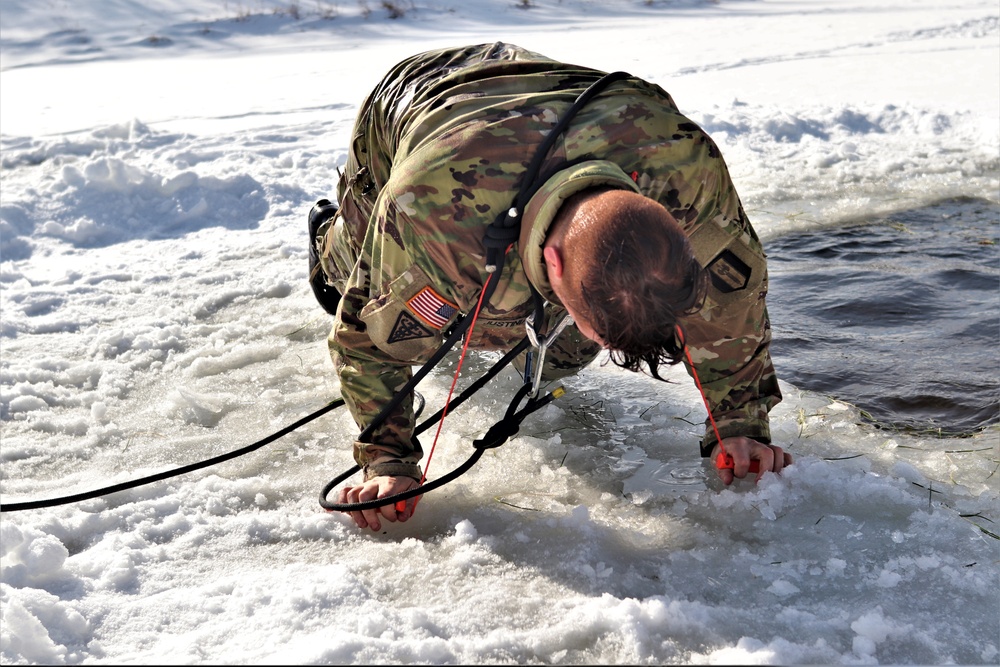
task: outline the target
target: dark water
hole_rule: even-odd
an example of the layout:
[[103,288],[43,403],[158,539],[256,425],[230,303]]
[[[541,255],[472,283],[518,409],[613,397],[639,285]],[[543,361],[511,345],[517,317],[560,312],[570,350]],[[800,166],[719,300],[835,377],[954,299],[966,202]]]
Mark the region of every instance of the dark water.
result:
[[968,434],[1000,421],[1000,206],[980,200],[953,200],[850,226],[789,234],[767,242],[771,280],[768,302],[774,335],[772,351],[778,376],[797,386],[827,394],[857,405],[881,426],[929,433]]

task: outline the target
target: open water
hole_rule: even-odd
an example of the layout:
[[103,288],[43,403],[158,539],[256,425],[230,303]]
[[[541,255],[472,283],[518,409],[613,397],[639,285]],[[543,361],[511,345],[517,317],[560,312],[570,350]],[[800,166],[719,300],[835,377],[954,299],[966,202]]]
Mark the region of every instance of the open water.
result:
[[972,434],[1000,419],[1000,205],[977,199],[952,200],[842,227],[791,233],[766,242],[771,280],[768,301],[774,336],[772,351],[778,376],[796,385],[858,405],[878,426],[934,434]]

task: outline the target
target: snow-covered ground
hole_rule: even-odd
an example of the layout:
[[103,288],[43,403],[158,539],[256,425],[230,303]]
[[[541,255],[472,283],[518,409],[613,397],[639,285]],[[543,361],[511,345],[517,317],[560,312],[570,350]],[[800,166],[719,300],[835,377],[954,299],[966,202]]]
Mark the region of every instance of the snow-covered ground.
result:
[[[395,3],[190,0],[71,2],[60,0],[5,0],[0,12],[0,418],[3,503],[54,497],[101,487],[214,456],[257,440],[339,396],[324,340],[330,323],[306,285],[305,213],[316,199],[330,195],[358,104],[391,64],[412,53],[441,46],[503,40],[585,66],[630,71],[662,85],[719,143],[762,238],[961,196],[1000,200],[1000,6],[990,0],[736,0],[657,2],[634,0],[415,0]],[[1000,430],[954,441],[898,435],[864,426],[852,406],[784,384],[785,400],[772,414],[775,438],[798,457],[784,475],[722,488],[696,454],[705,409],[681,370],[668,386],[597,364],[564,383],[569,394],[526,422],[521,433],[457,481],[424,497],[413,520],[374,535],[317,506],[320,487],[348,466],[355,428],[345,410],[337,411],[248,456],[181,477],[83,503],[1,515],[0,650],[4,664],[371,663],[1000,663]],[[511,377],[448,417],[430,478],[460,464],[485,426],[499,418],[518,381]],[[432,405],[443,399],[451,376],[440,371],[421,389]]]

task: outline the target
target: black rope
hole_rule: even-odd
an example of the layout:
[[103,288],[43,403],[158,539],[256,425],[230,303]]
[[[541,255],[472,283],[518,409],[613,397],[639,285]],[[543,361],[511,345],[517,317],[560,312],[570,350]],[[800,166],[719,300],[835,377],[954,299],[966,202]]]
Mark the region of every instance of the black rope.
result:
[[493,271],[503,250],[518,239],[522,214],[529,201],[546,179],[538,179],[542,164],[559,138],[565,131],[573,119],[586,104],[613,82],[631,77],[627,72],[617,71],[602,76],[579,95],[539,145],[523,177],[520,188],[509,209],[500,213],[487,229],[482,243],[487,250],[486,265],[488,271]]
[[525,206],[537,190],[536,182],[544,160],[559,137],[565,132],[569,125],[581,109],[613,82],[631,77],[629,73],[622,71],[616,71],[604,75],[580,94],[568,110],[562,115],[557,124],[546,137],[533,157],[526,174],[525,185],[519,192],[516,202],[516,206],[519,212],[523,212]]
[[[511,350],[499,360],[485,373],[448,404],[448,410],[453,410],[457,408],[487,383],[518,356],[521,352],[530,347],[530,341],[526,336]],[[417,427],[413,434],[418,435],[432,426],[443,416],[445,408],[443,407]]]
[[[453,470],[439,478],[403,492],[371,500],[354,503],[332,503],[327,500],[328,494],[338,485],[360,471],[360,466],[356,465],[329,482],[322,490],[319,498],[320,504],[325,510],[346,512],[363,511],[401,502],[424,494],[452,481],[466,472],[476,464],[487,449],[498,447],[518,432],[520,424],[527,416],[548,404],[563,393],[561,389],[546,395],[540,399],[530,399],[522,410],[516,409],[520,402],[532,387],[527,382],[516,394],[503,419],[492,427],[483,438],[473,441],[474,451],[466,461]],[[425,428],[433,423],[433,417],[422,424]]]
[[[435,353],[410,379],[392,398],[361,433],[357,439],[361,442],[369,442],[374,432],[414,389],[419,382],[438,364],[462,337],[471,325],[474,318],[467,316],[458,322],[449,336]],[[490,275],[487,283],[484,287],[481,303],[487,304],[495,290],[500,278],[499,271]],[[500,256],[499,262],[502,269],[504,257]]]
[[[361,470],[361,466],[355,465],[329,482],[320,492],[319,501],[321,507],[330,511],[357,511],[387,505],[400,500],[404,500],[441,486],[471,468],[481,455],[481,451],[478,455],[474,454],[461,468],[461,472],[454,472],[421,486],[421,493],[415,493],[401,498],[396,495],[362,503],[332,503],[326,498],[334,488]],[[486,373],[464,390],[446,406],[449,410],[454,410],[463,403],[508,365],[524,350],[530,346],[530,341],[526,336],[517,345],[498,360]],[[445,406],[414,429],[415,437],[434,425],[444,415]],[[447,481],[439,481],[446,477]]]
[[322,408],[305,417],[250,445],[200,462],[191,464],[138,479],[87,492],[45,500],[0,504],[0,512],[16,511],[49,507],[78,502],[144,485],[227,461],[256,450],[278,439],[311,421],[343,405],[344,399],[336,399]]
[[[134,488],[184,474],[233,459],[256,450],[282,437],[345,403],[343,399],[337,399],[313,413],[248,446],[199,462],[125,482],[82,493],[42,500],[0,504],[0,513],[52,507],[78,502]],[[370,437],[376,426],[381,423],[426,374],[439,362],[462,336],[473,318],[467,318],[458,325],[435,355],[416,373],[402,390],[396,394],[359,438]],[[493,377],[494,373],[482,378],[452,403],[457,406]],[[505,357],[505,366],[523,349],[520,345]],[[498,280],[491,280],[486,287],[488,293],[484,298],[484,303],[493,292]],[[349,473],[358,472],[357,467]]]

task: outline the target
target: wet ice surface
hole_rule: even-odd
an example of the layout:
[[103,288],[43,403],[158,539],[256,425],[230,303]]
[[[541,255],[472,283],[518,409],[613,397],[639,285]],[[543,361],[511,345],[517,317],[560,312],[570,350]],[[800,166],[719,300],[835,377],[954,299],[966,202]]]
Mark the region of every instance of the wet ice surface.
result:
[[886,426],[925,432],[969,433],[1000,421],[1000,361],[997,357],[1000,324],[1000,206],[983,200],[954,200],[857,224],[780,236],[767,243],[771,288],[768,299],[774,334],[773,354],[780,377],[796,385],[852,402]]

